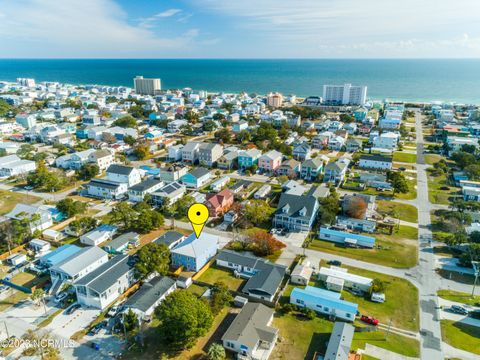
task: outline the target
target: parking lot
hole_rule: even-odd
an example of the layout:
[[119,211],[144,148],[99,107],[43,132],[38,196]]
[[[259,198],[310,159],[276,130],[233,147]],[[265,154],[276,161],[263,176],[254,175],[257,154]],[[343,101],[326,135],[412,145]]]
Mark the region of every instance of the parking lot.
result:
[[72,314],[69,315],[64,311],[57,315],[52,321],[46,328],[59,335],[65,337],[69,338],[78,331],[85,328],[94,320],[98,317],[101,311],[97,309],[80,308]]

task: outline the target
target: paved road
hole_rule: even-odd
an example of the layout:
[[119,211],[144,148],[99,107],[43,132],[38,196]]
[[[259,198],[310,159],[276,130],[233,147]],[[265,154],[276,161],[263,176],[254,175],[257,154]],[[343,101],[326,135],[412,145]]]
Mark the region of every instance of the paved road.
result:
[[419,237],[419,260],[418,271],[420,306],[420,310],[421,356],[422,360],[440,359],[444,358],[442,347],[440,320],[437,292],[439,288],[439,283],[435,278],[439,276],[435,273],[435,260],[433,252],[428,246],[428,241],[432,239],[430,212],[433,210],[428,197],[428,186],[425,161],[421,114],[417,110],[416,117],[417,161],[417,198],[415,201],[418,211]]
[[62,192],[54,193],[44,193],[40,192],[28,191],[22,188],[9,185],[4,183],[0,183],[0,189],[10,191],[27,195],[35,196],[47,201],[52,201],[56,202],[63,199],[78,189],[76,187],[66,190]]

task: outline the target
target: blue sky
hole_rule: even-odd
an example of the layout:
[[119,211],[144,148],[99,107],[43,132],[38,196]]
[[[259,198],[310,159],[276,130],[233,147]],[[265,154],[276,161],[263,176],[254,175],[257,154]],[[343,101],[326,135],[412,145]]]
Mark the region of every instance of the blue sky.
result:
[[247,58],[453,58],[480,57],[480,0],[234,0],[0,0],[0,58]]

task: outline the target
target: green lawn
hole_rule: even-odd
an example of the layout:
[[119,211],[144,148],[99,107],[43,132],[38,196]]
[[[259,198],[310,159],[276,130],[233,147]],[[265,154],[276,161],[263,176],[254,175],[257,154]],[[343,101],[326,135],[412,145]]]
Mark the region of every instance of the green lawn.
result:
[[0,216],[9,212],[14,208],[17,203],[32,204],[39,202],[42,199],[33,195],[29,195],[21,193],[3,190],[0,190]]
[[425,162],[430,165],[432,165],[439,161],[446,158],[438,154],[425,154]]
[[442,340],[454,347],[460,349],[480,355],[480,327],[470,325],[459,322],[455,322],[450,320],[441,320],[442,336]]
[[418,223],[418,211],[416,207],[412,205],[400,203],[392,201],[381,200],[377,200],[378,209],[377,209],[379,213],[393,217],[397,217],[401,220],[414,223]]
[[199,298],[207,289],[207,287],[202,286],[195,284],[193,284],[187,288],[186,291],[190,292],[198,296]]
[[9,294],[5,299],[1,300],[0,301],[0,312],[2,312],[21,301],[29,298],[29,294],[13,289],[9,289]]
[[461,303],[469,305],[478,306],[479,303],[480,305],[480,296],[476,295],[473,298],[470,293],[459,292],[451,290],[439,290],[437,293],[439,297],[440,297],[447,300]]
[[243,284],[246,281],[240,278],[236,278],[231,271],[229,271],[218,268],[212,266],[203,273],[198,280],[202,282],[205,282],[209,284],[213,284],[220,281],[224,282],[229,288],[231,290],[238,291]]
[[[454,186],[452,186],[447,182],[447,178],[445,174],[435,177],[427,174],[428,178],[429,198],[430,202],[436,204],[443,204],[447,205],[450,204],[453,198],[460,197],[459,193],[460,189]],[[448,190],[442,190],[441,187],[448,187]]]
[[365,194],[380,196],[385,197],[391,197],[393,201],[395,197],[396,198],[406,200],[411,200],[416,199],[417,193],[416,186],[417,184],[416,173],[405,173],[406,180],[409,190],[407,193],[397,193],[394,195],[392,191],[378,191],[374,188],[368,188],[361,192]]
[[418,229],[412,227],[400,225],[399,230],[395,229],[393,235],[383,234],[366,235],[376,237],[376,247],[373,249],[349,248],[330,242],[316,239],[312,241],[309,247],[314,250],[322,251],[352,258],[381,265],[399,268],[409,268],[416,265],[418,256],[417,251],[417,247]]
[[[276,314],[273,321],[273,326],[279,329],[279,335],[282,340],[275,347],[272,356],[275,359],[312,359],[315,352],[324,352],[330,337],[333,326],[333,322],[318,316],[312,320],[307,320],[300,315],[293,313],[292,314],[280,315]],[[351,349],[356,350],[360,348],[363,349],[367,343],[409,356],[418,356],[419,352],[419,344],[416,340],[390,333],[387,339],[383,331],[377,331],[375,332],[355,332]]]
[[393,161],[396,162],[412,163],[416,163],[417,161],[417,155],[415,154],[405,152],[401,152],[397,151],[393,153]]

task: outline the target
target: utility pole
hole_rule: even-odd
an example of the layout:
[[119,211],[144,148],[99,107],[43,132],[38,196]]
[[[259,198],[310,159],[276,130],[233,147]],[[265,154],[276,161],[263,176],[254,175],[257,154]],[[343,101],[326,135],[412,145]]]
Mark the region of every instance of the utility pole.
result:
[[474,270],[475,279],[473,285],[471,297],[473,298],[475,295],[475,291],[477,280],[479,276],[480,272],[480,266],[479,268],[480,262],[478,261],[473,261],[471,262]]
[[3,321],[4,323],[5,328],[7,336],[7,339],[10,337],[8,329],[6,322],[7,321]]

